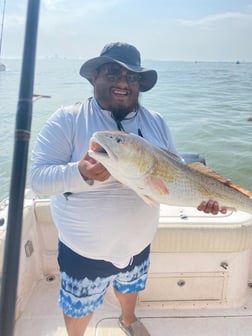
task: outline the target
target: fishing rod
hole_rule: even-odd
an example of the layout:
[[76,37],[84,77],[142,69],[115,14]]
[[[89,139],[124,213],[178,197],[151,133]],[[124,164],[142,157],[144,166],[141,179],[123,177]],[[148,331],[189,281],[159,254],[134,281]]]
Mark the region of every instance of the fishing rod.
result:
[[12,171],[9,198],[9,206],[5,245],[1,295],[0,304],[0,336],[12,336],[14,331],[15,310],[16,302],[18,273],[19,269],[19,261],[22,227],[23,208],[27,166],[30,135],[32,116],[32,102],[34,81],[37,35],[39,16],[39,10],[40,0],[28,0],[25,34],[23,54],[21,75],[19,93],[19,98],[17,107],[14,146],[14,150],[12,164]]

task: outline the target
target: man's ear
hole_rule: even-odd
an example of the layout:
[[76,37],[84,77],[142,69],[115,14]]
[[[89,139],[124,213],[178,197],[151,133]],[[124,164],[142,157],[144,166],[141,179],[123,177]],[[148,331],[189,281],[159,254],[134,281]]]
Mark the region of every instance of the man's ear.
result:
[[98,77],[98,74],[97,70],[94,70],[92,74],[92,83],[96,83],[95,82]]

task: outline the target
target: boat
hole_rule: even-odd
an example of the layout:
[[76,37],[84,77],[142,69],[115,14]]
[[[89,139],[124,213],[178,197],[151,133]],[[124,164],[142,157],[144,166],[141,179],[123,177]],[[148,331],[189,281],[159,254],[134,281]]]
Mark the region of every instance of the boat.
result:
[[[2,43],[3,39],[3,32],[4,22],[5,12],[6,0],[4,0],[3,5],[3,9],[2,16],[1,25],[0,42],[0,60],[1,58]],[[4,63],[0,62],[0,71],[5,71],[6,69],[6,67]]]
[[[152,336],[200,336],[205,335],[218,336],[235,335],[250,336],[252,332],[252,215],[241,212],[231,212],[214,216],[200,212],[193,208],[165,206],[161,205],[158,229],[151,246],[151,265],[146,290],[139,294],[136,314],[146,326]],[[28,6],[25,44],[20,86],[19,100],[16,123],[10,196],[0,203],[0,268],[1,272],[0,331],[1,336],[67,336],[61,310],[57,304],[59,285],[59,272],[57,262],[57,233],[50,211],[50,199],[46,197],[40,198],[29,189],[25,191],[25,180],[30,124],[33,90],[34,68],[39,1],[30,0]],[[119,305],[110,287],[106,295],[104,304],[96,311],[84,336],[124,336],[123,331],[118,327]]]
[[[214,215],[202,213],[193,208],[166,206],[161,205],[159,226],[151,248],[151,265],[146,290],[138,294],[137,315],[146,326],[152,336],[169,335],[187,336],[208,335],[238,335],[247,336],[252,334],[252,260],[251,256],[252,238],[252,216],[242,212]],[[15,325],[15,336],[67,336],[61,310],[57,304],[59,285],[59,272],[57,262],[57,233],[50,211],[50,199],[40,198],[30,190],[26,190],[23,213],[23,224],[21,244],[20,267],[16,304]],[[112,290],[109,289],[102,307],[96,311],[84,336],[124,336],[118,324],[119,306]],[[0,203],[0,262],[2,263],[3,250],[7,221],[9,201],[5,200]]]

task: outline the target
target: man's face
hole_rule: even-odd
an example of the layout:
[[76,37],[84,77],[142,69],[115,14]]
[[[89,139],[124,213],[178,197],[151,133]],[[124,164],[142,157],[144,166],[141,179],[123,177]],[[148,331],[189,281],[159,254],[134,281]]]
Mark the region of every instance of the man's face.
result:
[[94,94],[99,104],[102,108],[113,112],[116,116],[121,117],[125,116],[136,108],[138,102],[139,92],[139,83],[140,75],[136,73],[128,71],[128,70],[115,63],[109,63],[104,65],[97,71],[93,75]]

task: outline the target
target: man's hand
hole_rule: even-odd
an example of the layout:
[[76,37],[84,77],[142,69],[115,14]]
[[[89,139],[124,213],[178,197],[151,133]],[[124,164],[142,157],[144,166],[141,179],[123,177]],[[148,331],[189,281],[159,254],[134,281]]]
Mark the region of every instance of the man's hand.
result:
[[80,161],[78,166],[80,173],[84,179],[85,180],[91,180],[104,181],[108,179],[110,175],[110,174],[106,168],[100,163],[94,159],[89,156],[87,152],[82,159]]
[[225,208],[220,208],[218,202],[213,200],[209,200],[206,202],[204,201],[196,208],[200,211],[202,211],[206,213],[210,213],[214,215],[218,214],[219,212],[223,214],[225,214],[227,213],[227,209]]

